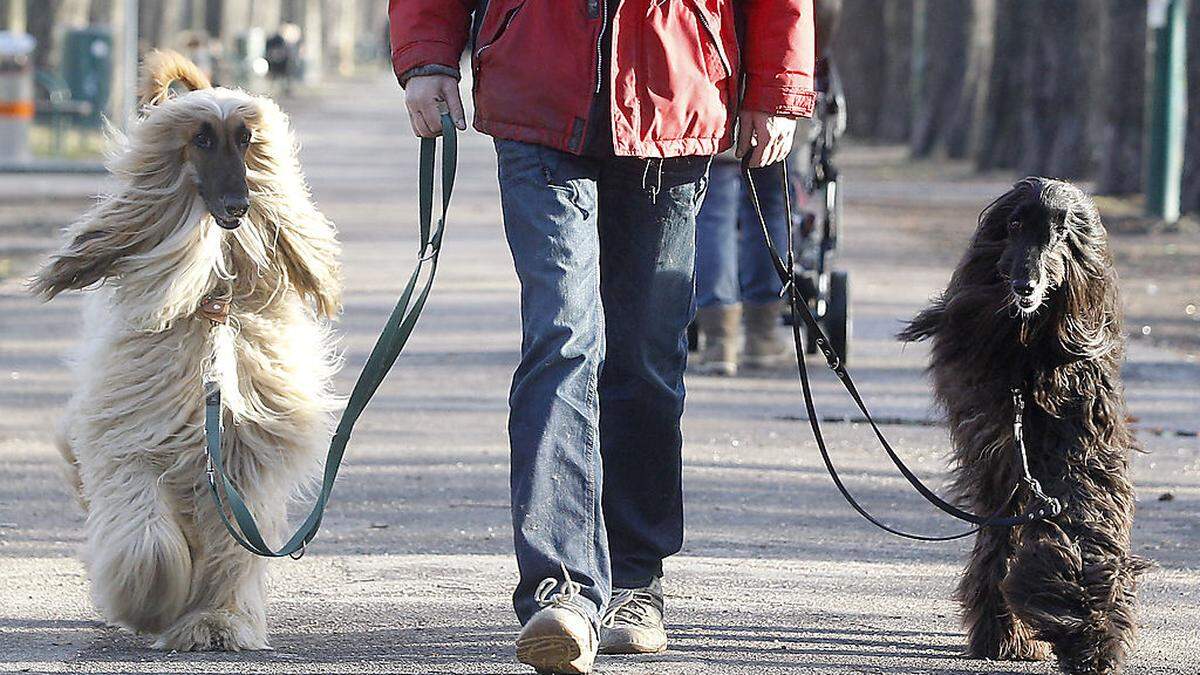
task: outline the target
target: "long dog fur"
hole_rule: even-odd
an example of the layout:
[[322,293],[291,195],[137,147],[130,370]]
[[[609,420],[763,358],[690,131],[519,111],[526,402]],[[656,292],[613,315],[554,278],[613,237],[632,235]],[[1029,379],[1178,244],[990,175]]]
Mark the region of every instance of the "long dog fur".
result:
[[[31,289],[48,299],[67,289],[88,288],[81,346],[73,369],[77,382],[62,425],[61,445],[87,516],[84,552],[95,604],[110,623],[157,636],[156,646],[167,650],[267,648],[263,561],[243,550],[226,533],[208,493],[205,470],[202,381],[219,380],[224,393],[224,447],[231,479],[241,488],[270,542],[283,536],[287,500],[316,473],[337,402],[329,383],[338,365],[327,320],[339,311],[341,280],[334,226],[311,203],[286,117],[272,101],[235,90],[207,88],[207,80],[179,55],[154,55],[143,74],[144,116],[117,145],[108,166],[119,187],[68,228],[65,243],[31,280]],[[242,116],[254,135],[245,159],[251,206],[242,227],[229,232],[218,227],[198,196],[196,171],[185,159],[184,147],[197,120],[219,120],[234,114]],[[229,324],[215,326],[196,311],[208,293],[232,297]],[[196,90],[168,97],[174,79]]]
[[[1148,563],[1130,552],[1130,533],[1134,511],[1134,491],[1128,475],[1130,453],[1138,446],[1128,425],[1120,370],[1125,348],[1117,280],[1101,220],[1092,201],[1076,187],[1059,181],[1027,177],[983,212],[977,232],[944,293],[906,327],[902,340],[932,339],[931,371],[937,403],[946,410],[955,452],[954,487],[961,502],[990,515],[1002,506],[1019,475],[1013,447],[1011,386],[1024,386],[1026,398],[1025,432],[1032,472],[1050,494],[1065,501],[1065,512],[1052,520],[1006,529],[986,529],[980,532],[957,590],[968,632],[968,652],[978,658],[1043,660],[1052,649],[1065,673],[1096,674],[1118,673],[1136,635],[1135,580]],[[1043,251],[1037,265],[1050,286],[1042,306],[1031,315],[1018,312],[1001,261],[1008,246],[1008,229],[1020,213],[1053,213],[1061,240]],[[1025,507],[1023,498],[1007,512],[1012,516]]]

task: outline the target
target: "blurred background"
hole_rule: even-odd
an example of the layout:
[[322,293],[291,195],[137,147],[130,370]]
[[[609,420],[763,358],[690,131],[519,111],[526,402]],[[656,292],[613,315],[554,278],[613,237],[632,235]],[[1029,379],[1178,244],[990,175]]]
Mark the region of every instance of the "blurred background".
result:
[[[1179,0],[821,0],[842,8],[833,54],[848,100],[850,138],[863,143],[903,144],[913,158],[964,160],[979,170],[1044,175],[1086,181],[1097,194],[1132,196],[1131,206],[1168,225],[1200,209],[1200,114],[1187,115],[1187,109],[1200,110],[1200,30],[1194,30],[1200,1]],[[0,109],[0,169],[98,157],[102,144],[102,114],[121,124],[132,112],[132,79],[138,55],[160,45],[183,51],[211,73],[215,82],[283,96],[315,86],[325,78],[388,67],[385,0],[0,0]]]
[[0,0],[0,168],[60,169],[75,161],[82,167],[99,157],[103,148],[102,117],[110,118],[120,127],[133,111],[133,86],[138,56],[155,47],[169,47],[185,53],[210,74],[214,83],[282,96],[313,87],[330,75],[351,76],[358,70],[387,68],[387,3],[382,0]]
[[925,0],[842,0],[842,18],[834,52],[848,98],[850,135],[858,139],[907,145],[912,157],[944,157],[968,161],[981,171],[1000,169],[1019,175],[1037,174],[1092,182],[1096,193],[1126,195],[1149,192],[1151,213],[1173,222],[1179,213],[1200,211],[1200,5],[1196,0]]

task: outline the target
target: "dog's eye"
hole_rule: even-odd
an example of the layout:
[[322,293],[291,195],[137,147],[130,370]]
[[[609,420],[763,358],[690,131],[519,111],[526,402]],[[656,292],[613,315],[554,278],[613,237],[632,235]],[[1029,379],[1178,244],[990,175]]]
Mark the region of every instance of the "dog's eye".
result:
[[192,141],[195,146],[202,149],[212,148],[214,141],[212,134],[206,129],[199,131],[193,138]]
[[1008,231],[1015,233],[1021,229],[1021,222],[1018,220],[1011,220],[1008,225]]
[[236,140],[240,146],[248,146],[252,140],[252,135],[249,129],[243,128],[237,132]]

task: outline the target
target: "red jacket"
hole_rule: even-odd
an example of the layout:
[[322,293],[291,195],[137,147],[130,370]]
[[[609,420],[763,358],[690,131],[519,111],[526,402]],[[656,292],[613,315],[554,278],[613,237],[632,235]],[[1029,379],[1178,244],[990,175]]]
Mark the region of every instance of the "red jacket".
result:
[[[600,37],[608,19],[607,3],[620,2],[613,20],[610,119],[616,155],[656,157],[715,154],[730,146],[739,93],[741,108],[797,117],[810,116],[814,102],[812,83],[814,52],[812,0],[491,0],[486,3],[472,57],[476,129],[496,137],[535,143],[575,153],[582,152],[601,73]],[[457,69],[479,0],[389,0],[392,61],[398,78],[415,67],[437,65]],[[741,48],[735,22],[735,5],[745,21]]]

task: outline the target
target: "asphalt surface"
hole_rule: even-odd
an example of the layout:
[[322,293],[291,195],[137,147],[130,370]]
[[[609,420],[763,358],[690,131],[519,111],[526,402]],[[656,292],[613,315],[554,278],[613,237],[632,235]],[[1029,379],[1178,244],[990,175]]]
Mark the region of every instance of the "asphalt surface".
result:
[[[148,640],[104,626],[88,600],[86,576],[77,558],[83,520],[60,481],[49,431],[70,387],[62,356],[76,340],[79,295],[42,305],[22,293],[18,273],[0,282],[0,672],[411,673],[522,673],[511,648],[517,626],[508,604],[514,576],[507,505],[506,395],[519,344],[516,281],[500,227],[494,159],[487,137],[465,134],[440,279],[412,343],[360,423],[320,536],[303,560],[273,562],[269,621],[274,651],[249,654],[188,654],[152,652]],[[1054,664],[998,663],[962,658],[963,636],[950,593],[969,544],[912,544],[874,530],[843,504],[819,463],[792,375],[784,372],[726,379],[689,376],[685,450],[688,532],[684,551],[665,564],[670,651],[651,657],[601,657],[599,673],[1052,673]],[[946,436],[931,408],[921,346],[900,347],[890,337],[946,280],[981,208],[1005,186],[993,181],[943,179],[880,169],[898,162],[893,151],[855,147],[845,153],[848,227],[843,262],[852,275],[856,320],[852,371],[900,452],[935,485],[943,483]],[[347,363],[337,387],[347,392],[410,269],[416,245],[416,143],[409,134],[400,92],[384,75],[374,79],[331,85],[323,95],[288,100],[316,200],[339,226],[345,247],[346,305],[340,328]],[[1143,634],[1129,673],[1200,673],[1200,440],[1200,364],[1184,354],[1136,341],[1126,371],[1128,397],[1147,451],[1132,462],[1140,500],[1134,546],[1161,566],[1145,579],[1141,594]],[[830,443],[854,491],[898,525],[930,531],[954,529],[914,495],[886,462],[827,372],[819,372],[817,390],[828,425]],[[47,232],[0,228],[0,238],[33,253],[51,244]],[[72,194],[81,203],[96,179],[76,178]]]

